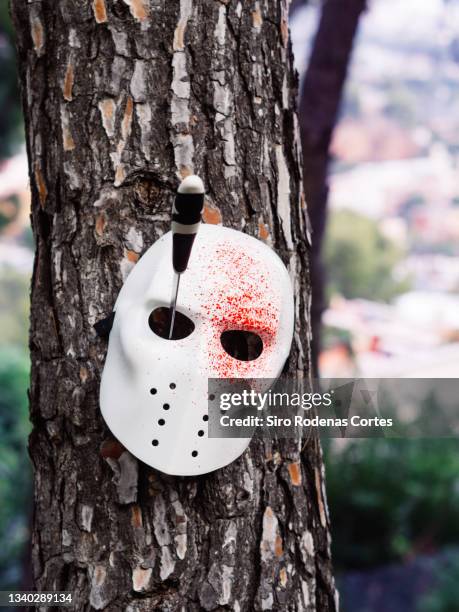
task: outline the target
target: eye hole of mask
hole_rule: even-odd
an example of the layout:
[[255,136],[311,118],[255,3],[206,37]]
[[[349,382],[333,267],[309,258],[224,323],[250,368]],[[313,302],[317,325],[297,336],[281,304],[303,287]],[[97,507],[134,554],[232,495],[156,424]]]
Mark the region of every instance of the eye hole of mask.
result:
[[229,330],[222,333],[220,338],[222,346],[226,352],[232,357],[241,361],[252,361],[258,358],[263,351],[263,343],[261,338],[256,333],[240,330]]
[[[149,317],[149,326],[154,333],[164,339],[169,339],[169,332],[171,320],[171,309],[167,307],[159,307],[152,311]],[[173,333],[171,340],[181,340],[191,335],[195,328],[193,321],[179,311],[176,311]]]

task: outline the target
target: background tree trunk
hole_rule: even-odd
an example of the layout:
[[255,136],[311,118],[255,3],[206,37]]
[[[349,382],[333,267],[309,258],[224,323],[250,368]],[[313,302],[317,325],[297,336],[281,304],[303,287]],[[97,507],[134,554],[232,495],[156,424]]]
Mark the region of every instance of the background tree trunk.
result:
[[304,187],[313,236],[311,255],[311,282],[312,368],[314,376],[318,376],[318,358],[320,350],[320,340],[321,318],[325,306],[324,287],[324,272],[321,256],[321,251],[327,215],[329,154],[332,135],[337,119],[358,24],[361,15],[366,8],[367,0],[324,0],[320,22],[315,38],[301,93],[300,106],[301,141],[303,154],[303,165]]
[[295,99],[296,86],[288,37],[287,0],[248,2],[172,0],[11,1],[17,35],[32,190],[32,221],[37,246],[33,279],[30,347],[32,353],[31,416],[34,428],[29,447],[35,470],[35,516],[33,538],[33,567],[38,590],[68,589],[76,594],[75,609],[144,610],[335,610],[335,590],[331,573],[329,528],[319,443],[311,439],[302,453],[297,443],[253,442],[242,458],[226,468],[200,478],[172,478],[139,463],[111,437],[99,413],[98,386],[108,343],[94,334],[93,324],[110,313],[122,282],[145,249],[169,228],[171,203],[179,178],[193,171],[203,176],[208,192],[204,219],[241,229],[270,243],[290,268],[296,291],[296,330],[289,371],[309,371],[309,353],[307,233],[305,223]]

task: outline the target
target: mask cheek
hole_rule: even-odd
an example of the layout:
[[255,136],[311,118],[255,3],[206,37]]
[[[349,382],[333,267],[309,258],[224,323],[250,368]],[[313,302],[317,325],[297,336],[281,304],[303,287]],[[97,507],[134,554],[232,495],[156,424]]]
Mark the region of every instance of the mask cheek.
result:
[[121,354],[126,364],[133,370],[137,370],[145,361],[155,348],[155,342],[154,335],[148,324],[148,310],[141,306],[124,307],[121,312],[116,312],[114,330],[117,335]]

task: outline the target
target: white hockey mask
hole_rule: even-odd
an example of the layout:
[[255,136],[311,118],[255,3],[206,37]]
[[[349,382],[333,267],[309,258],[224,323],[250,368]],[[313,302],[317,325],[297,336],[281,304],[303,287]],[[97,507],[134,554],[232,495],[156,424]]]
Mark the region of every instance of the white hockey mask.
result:
[[[161,327],[170,304],[173,279],[171,232],[164,235],[144,254],[130,274],[121,290],[115,306],[115,315],[101,384],[100,399],[102,414],[111,431],[132,454],[150,466],[170,475],[197,475],[210,472],[229,464],[242,454],[250,442],[250,438],[208,438],[208,378],[258,378],[277,379],[289,354],[293,332],[293,292],[288,272],[279,257],[264,243],[244,233],[220,226],[203,225],[196,238],[187,271],[181,277],[176,324],[182,338],[169,340]],[[250,349],[243,355],[231,348],[241,331],[249,340]]]

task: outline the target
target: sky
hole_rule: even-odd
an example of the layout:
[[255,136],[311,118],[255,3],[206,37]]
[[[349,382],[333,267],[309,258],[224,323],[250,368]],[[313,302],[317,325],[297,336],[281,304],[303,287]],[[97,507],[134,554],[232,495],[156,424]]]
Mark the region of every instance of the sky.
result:
[[[378,42],[391,43],[396,47],[406,46],[424,49],[430,46],[437,49],[448,46],[454,38],[459,39],[459,0],[369,0],[369,8],[360,23],[357,42],[378,44]],[[320,3],[314,2],[297,11],[291,22],[291,34],[297,67],[301,75],[305,68],[312,39],[317,26],[320,13]]]

